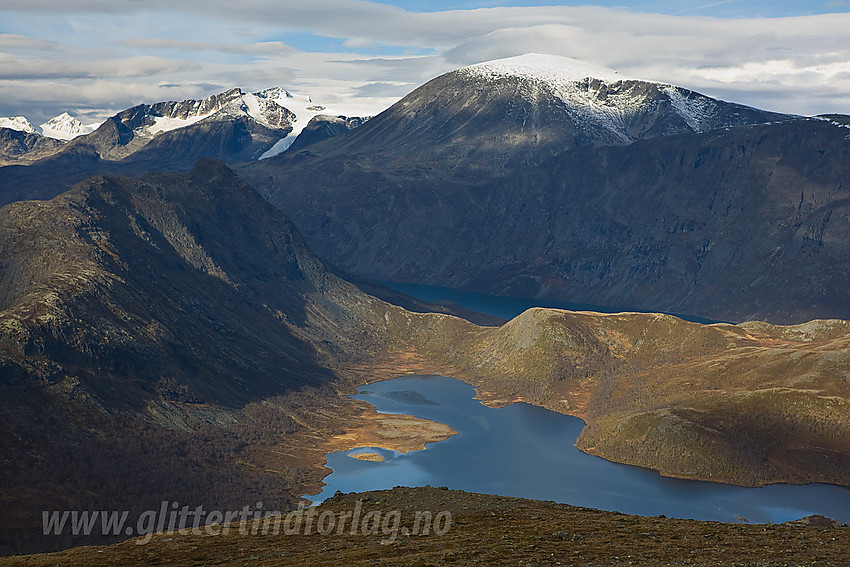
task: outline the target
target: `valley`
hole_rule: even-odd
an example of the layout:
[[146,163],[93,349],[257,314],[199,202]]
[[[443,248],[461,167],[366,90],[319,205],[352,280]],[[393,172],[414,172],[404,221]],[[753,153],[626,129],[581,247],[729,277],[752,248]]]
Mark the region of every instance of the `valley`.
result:
[[[348,116],[281,89],[225,91],[208,99],[139,104],[67,142],[3,126],[0,208],[0,551],[7,555],[113,543],[124,537],[41,536],[42,510],[127,510],[135,517],[167,500],[222,510],[262,501],[269,509],[292,510],[304,495],[321,492],[327,454],[363,447],[356,466],[379,465],[385,450],[409,452],[465,434],[434,418],[383,415],[353,396],[362,386],[410,375],[448,375],[475,387],[483,404],[500,408],[519,401],[585,421],[575,446],[588,455],[670,476],[753,488],[781,483],[850,486],[850,246],[847,241],[850,144],[846,116],[806,117],[768,112],[708,97],[673,85],[635,80],[562,57],[531,55],[465,67],[431,80],[376,117]],[[843,528],[756,527],[675,522],[429,489],[398,489],[385,496],[407,509],[432,500],[459,510],[453,554],[475,533],[499,529],[488,511],[519,508],[573,526],[587,513],[602,531],[619,521],[634,523],[639,534],[670,530],[662,539],[672,561],[694,546],[669,539],[716,538],[721,558],[733,548],[752,558],[793,532],[801,542],[797,556],[835,558],[829,538],[843,537]],[[407,283],[556,304],[487,313],[474,304],[416,299],[403,293]],[[192,539],[169,544],[157,537],[144,551],[177,564],[195,559]],[[589,561],[611,563],[595,532],[575,549]],[[142,561],[134,543],[105,548],[111,561]],[[657,554],[659,546],[626,534],[611,546]],[[339,557],[358,562],[374,541],[344,542]],[[98,564],[97,550],[63,551],[63,563]],[[517,542],[535,545],[532,519],[523,516]],[[773,544],[731,545],[761,530]],[[633,312],[588,310],[592,305],[629,306]],[[562,550],[561,537],[544,535],[545,547]],[[422,544],[421,557],[436,553],[437,539]],[[7,560],[40,565],[49,555]],[[275,561],[262,542],[252,555]],[[304,536],[305,550],[330,545]],[[228,561],[242,558],[222,539]],[[351,495],[334,497],[326,505],[354,502]]]

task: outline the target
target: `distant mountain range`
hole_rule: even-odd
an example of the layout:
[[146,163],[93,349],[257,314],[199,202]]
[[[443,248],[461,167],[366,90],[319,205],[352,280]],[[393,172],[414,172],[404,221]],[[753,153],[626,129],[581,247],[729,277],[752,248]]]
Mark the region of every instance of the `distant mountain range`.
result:
[[659,136],[701,133],[726,127],[792,120],[797,118],[721,101],[672,85],[626,79],[612,71],[563,57],[543,55],[529,55],[467,67],[438,77],[412,92],[362,129],[313,152],[336,156],[340,154],[355,156],[387,168],[417,167],[420,161],[437,162],[438,169],[454,175],[480,169],[482,174],[489,175],[536,164],[545,159],[580,147],[622,145]]
[[139,105],[111,117],[93,132],[64,143],[16,130],[0,129],[0,157],[14,166],[0,168],[0,202],[52,197],[89,175],[97,173],[139,174],[148,171],[187,170],[200,158],[213,157],[228,163],[292,218],[320,256],[361,277],[435,285],[495,294],[547,298],[635,310],[672,312],[735,321],[758,319],[789,323],[820,317],[850,318],[848,294],[850,247],[845,244],[849,118],[841,116],[802,117],[769,112],[719,100],[673,85],[625,78],[613,71],[557,56],[529,55],[470,66],[435,78],[368,122],[279,88],[250,93],[235,89],[201,100]]
[[[309,96],[295,94],[276,86],[253,94],[234,89],[199,100],[170,101],[138,106],[122,111],[99,124],[87,125],[65,113],[36,128],[24,117],[0,118],[0,165],[33,165],[47,176],[52,176],[65,187],[97,169],[114,171],[172,169],[188,169],[199,158],[212,157],[229,161],[240,161],[272,157],[287,150],[306,128],[309,134],[295,147],[301,147],[362,124],[367,117],[345,115],[349,108],[345,105],[326,105],[314,103]],[[53,195],[31,195],[49,197]]]

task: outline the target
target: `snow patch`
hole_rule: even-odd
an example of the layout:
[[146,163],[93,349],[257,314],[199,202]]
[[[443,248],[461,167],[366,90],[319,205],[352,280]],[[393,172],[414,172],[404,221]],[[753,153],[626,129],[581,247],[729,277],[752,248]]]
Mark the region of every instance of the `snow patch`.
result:
[[209,113],[192,116],[184,119],[178,118],[173,118],[161,116],[153,116],[154,124],[148,127],[148,132],[152,135],[154,135],[174,130],[192,125],[208,117],[215,113]]
[[248,93],[242,96],[243,108],[247,114],[256,120],[262,123],[266,123],[266,119],[261,109],[257,97],[252,93]]
[[363,108],[343,103],[338,103],[319,101],[314,101],[312,96],[294,93],[280,87],[276,87],[253,93],[257,98],[271,100],[284,107],[295,114],[295,119],[292,124],[292,131],[285,137],[277,141],[271,148],[261,155],[259,159],[268,159],[288,150],[312,118],[318,115],[344,116],[348,117],[359,116],[368,118],[362,114]]
[[668,97],[672,106],[694,132],[701,133],[708,129],[707,125],[711,116],[712,111],[716,105],[711,99],[697,95],[688,98],[679,87],[667,86],[663,90]]
[[845,128],[850,129],[850,123],[844,123],[833,120],[833,119],[821,116],[813,116],[812,119],[829,123],[830,125],[841,128]]
[[289,135],[279,140],[268,150],[258,157],[259,160],[267,159],[278,155],[289,149],[295,141],[298,135],[290,133]]

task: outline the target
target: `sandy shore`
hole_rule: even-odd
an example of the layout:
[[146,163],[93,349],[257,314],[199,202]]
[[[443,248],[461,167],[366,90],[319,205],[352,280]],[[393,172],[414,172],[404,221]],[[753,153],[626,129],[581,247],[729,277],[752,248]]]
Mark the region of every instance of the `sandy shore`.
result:
[[381,454],[373,452],[365,452],[363,453],[353,453],[348,455],[349,457],[360,460],[364,461],[375,462],[384,462],[385,458]]
[[[458,432],[447,425],[406,415],[385,414],[373,412],[365,412],[360,417],[363,421],[363,425],[336,436],[330,439],[328,452],[342,451],[359,447],[374,447],[397,451],[405,453],[424,449],[426,444],[445,440]],[[356,455],[351,455],[357,458],[363,458]]]

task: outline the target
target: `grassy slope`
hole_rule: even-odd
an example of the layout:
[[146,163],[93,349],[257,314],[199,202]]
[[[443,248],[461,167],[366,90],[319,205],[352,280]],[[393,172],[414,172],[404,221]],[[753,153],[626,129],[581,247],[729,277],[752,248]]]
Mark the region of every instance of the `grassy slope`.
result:
[[500,328],[478,328],[456,319],[432,317],[425,325],[405,314],[397,323],[406,329],[392,333],[408,338],[396,345],[394,356],[420,362],[407,370],[449,372],[477,386],[483,398],[495,404],[520,399],[584,418],[588,425],[577,443],[581,449],[612,460],[657,469],[666,475],[717,480],[746,486],[777,482],[825,482],[850,485],[850,322],[816,321],[787,328],[760,323],[704,326],[661,314],[599,314],[531,309]]

